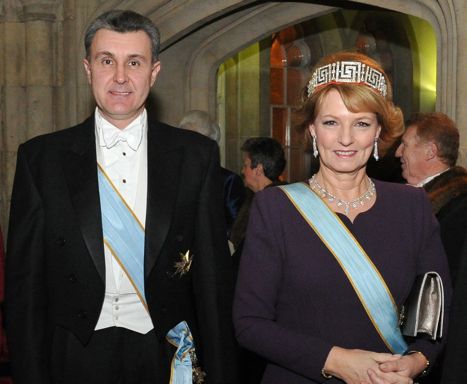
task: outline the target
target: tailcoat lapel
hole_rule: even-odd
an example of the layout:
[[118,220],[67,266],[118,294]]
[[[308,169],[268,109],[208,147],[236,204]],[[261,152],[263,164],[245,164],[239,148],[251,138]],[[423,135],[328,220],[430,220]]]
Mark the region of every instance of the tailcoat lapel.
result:
[[63,167],[73,205],[78,218],[85,243],[101,278],[105,282],[105,264],[102,229],[97,173],[97,165],[95,143],[95,139],[94,116],[86,120],[77,131],[70,149],[65,150],[63,154]]
[[[183,150],[177,143],[173,143],[169,138],[169,129],[175,129],[150,123],[148,130],[148,186],[146,220],[145,230],[146,234],[145,245],[145,277],[149,274],[155,264],[169,230],[179,188],[180,170],[183,158]],[[77,132],[70,149],[64,150],[63,155],[63,166],[72,202],[78,217],[83,237],[97,270],[103,281],[105,281],[105,264],[100,206],[97,175],[97,165],[95,143],[94,119],[92,116],[82,124],[82,129]]]
[[146,278],[154,266],[167,236],[177,197],[180,190],[179,186],[182,160],[183,160],[183,148],[169,139],[171,127],[150,123],[148,130],[148,185],[146,218],[145,269]]

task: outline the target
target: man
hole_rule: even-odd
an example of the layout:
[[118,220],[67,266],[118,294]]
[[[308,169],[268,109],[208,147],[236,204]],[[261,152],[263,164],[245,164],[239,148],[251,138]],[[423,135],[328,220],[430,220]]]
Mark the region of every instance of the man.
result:
[[251,138],[245,141],[241,148],[243,155],[243,163],[242,172],[246,186],[250,188],[255,193],[272,184],[276,185],[281,184],[280,177],[285,168],[286,162],[283,148],[281,144],[275,139],[267,137]]
[[[245,198],[245,188],[241,177],[235,173],[221,166],[221,176],[223,184],[223,188],[224,208],[226,220],[228,238],[230,238],[232,227]],[[219,144],[220,138],[220,126],[214,121],[213,121],[207,112],[199,110],[191,110],[184,115],[179,125],[181,128],[197,132],[215,141]]]
[[[235,250],[232,256],[236,270],[238,269],[248,222],[250,207],[254,194],[266,188],[284,184],[280,179],[286,165],[285,153],[281,143],[274,139],[269,137],[256,137],[247,139],[243,144],[241,148],[243,159],[243,166],[241,171],[244,178],[244,182],[247,187],[249,192],[240,210],[232,230],[231,240],[234,246]],[[239,372],[240,382],[244,384],[255,384],[260,382],[265,368],[265,360],[252,352],[242,348],[240,353]]]
[[246,197],[232,228],[231,240],[235,249],[234,260],[236,266],[239,262],[241,251],[248,221],[250,205],[255,193],[260,191],[267,187],[283,184],[279,179],[284,170],[286,165],[286,161],[284,151],[282,145],[275,139],[268,137],[256,137],[247,139],[243,144],[241,148],[243,155],[243,166],[241,171],[244,179],[244,183],[248,188]]
[[114,383],[137,384],[180,382],[233,383],[235,363],[231,323],[231,270],[222,211],[222,192],[220,187],[218,147],[215,143],[201,136],[148,119],[144,103],[160,71],[158,30],[149,19],[131,11],[110,11],[95,19],[86,31],[84,66],[97,106],[94,114],[78,126],[30,140],[19,148],[12,199],[7,256],[7,280],[6,295],[7,325],[15,384],[76,383],[97,384]]
[[400,145],[396,152],[396,156],[400,158],[402,169],[402,175],[407,182],[412,185],[422,187],[426,190],[432,203],[434,213],[439,221],[442,240],[448,257],[452,277],[455,282],[463,244],[467,237],[467,171],[456,164],[459,146],[459,132],[453,121],[446,114],[434,112],[436,113],[420,113],[413,116],[408,123]]
[[[467,245],[467,171],[463,168],[456,165],[459,147],[459,132],[453,121],[445,113],[417,113],[407,122],[407,129],[403,136],[402,141],[396,152],[396,156],[400,158],[402,167],[402,176],[408,183],[425,189],[432,204],[433,210],[439,222],[442,241],[447,255],[452,279],[454,286],[453,307],[458,309],[451,313],[451,318],[446,349],[446,357],[440,357],[427,377],[419,381],[425,384],[436,384],[440,382],[442,371],[445,376],[443,383],[455,382],[447,380],[448,376],[452,378],[461,373],[465,368],[450,372],[458,361],[458,354],[461,350],[457,344],[457,338],[465,335],[455,317],[464,316],[463,309],[459,309],[458,303],[465,299],[461,291],[465,278],[459,270],[462,265],[466,263],[463,247]],[[465,358],[465,349],[461,355]]]

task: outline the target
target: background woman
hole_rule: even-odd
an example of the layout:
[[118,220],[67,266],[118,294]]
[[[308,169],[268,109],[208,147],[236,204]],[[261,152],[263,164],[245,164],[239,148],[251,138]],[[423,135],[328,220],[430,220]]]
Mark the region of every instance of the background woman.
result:
[[[440,240],[438,227],[423,189],[372,180],[366,175],[366,166],[370,156],[378,157],[378,140],[391,140],[403,132],[403,117],[400,109],[393,105],[390,83],[381,66],[362,54],[342,52],[324,58],[317,66],[304,94],[302,127],[311,134],[315,156],[319,155],[320,169],[306,184],[298,183],[291,189],[280,187],[270,188],[257,194],[251,210],[249,225],[241,262],[234,304],[234,319],[237,337],[241,344],[269,360],[262,383],[336,383],[412,383],[412,379],[423,373],[442,347],[442,343],[420,338],[405,342],[399,331],[397,313],[410,291],[416,276],[429,271],[437,271],[444,281],[447,302],[450,296],[450,285],[445,256]],[[325,234],[315,232],[322,224]],[[337,233],[343,234],[335,240],[329,240]],[[363,263],[353,269],[355,261]],[[328,216],[331,224],[326,229]]]

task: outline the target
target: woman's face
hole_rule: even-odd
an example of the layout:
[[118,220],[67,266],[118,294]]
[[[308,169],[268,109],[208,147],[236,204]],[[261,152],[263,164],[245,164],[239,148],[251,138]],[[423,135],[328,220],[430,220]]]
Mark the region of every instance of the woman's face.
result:
[[375,138],[379,136],[381,128],[378,122],[376,114],[372,112],[361,112],[355,113],[348,110],[345,105],[338,91],[332,88],[323,98],[317,115],[314,121],[309,128],[312,136],[316,136],[316,140],[319,153],[321,167],[325,167],[330,170],[336,173],[354,173],[365,167],[368,160],[372,153]]

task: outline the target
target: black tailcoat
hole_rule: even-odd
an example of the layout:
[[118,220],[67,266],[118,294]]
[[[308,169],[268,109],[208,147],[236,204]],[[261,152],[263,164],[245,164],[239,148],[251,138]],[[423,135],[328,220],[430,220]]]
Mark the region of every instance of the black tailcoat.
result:
[[[6,311],[7,325],[15,384],[50,383],[50,365],[55,346],[52,342],[57,326],[70,331],[85,345],[91,338],[102,307],[105,290],[105,264],[97,174],[94,116],[77,126],[32,139],[19,147],[17,165],[12,197],[7,253]],[[231,295],[232,273],[225,232],[219,165],[218,147],[215,142],[192,132],[149,121],[148,136],[148,179],[145,248],[145,292],[149,310],[158,338],[163,342],[168,331],[182,320],[187,321],[192,331],[201,365],[207,373],[207,383],[233,382],[234,351],[231,327]],[[176,275],[174,265],[188,249],[194,255],[191,269],[184,276]]]

